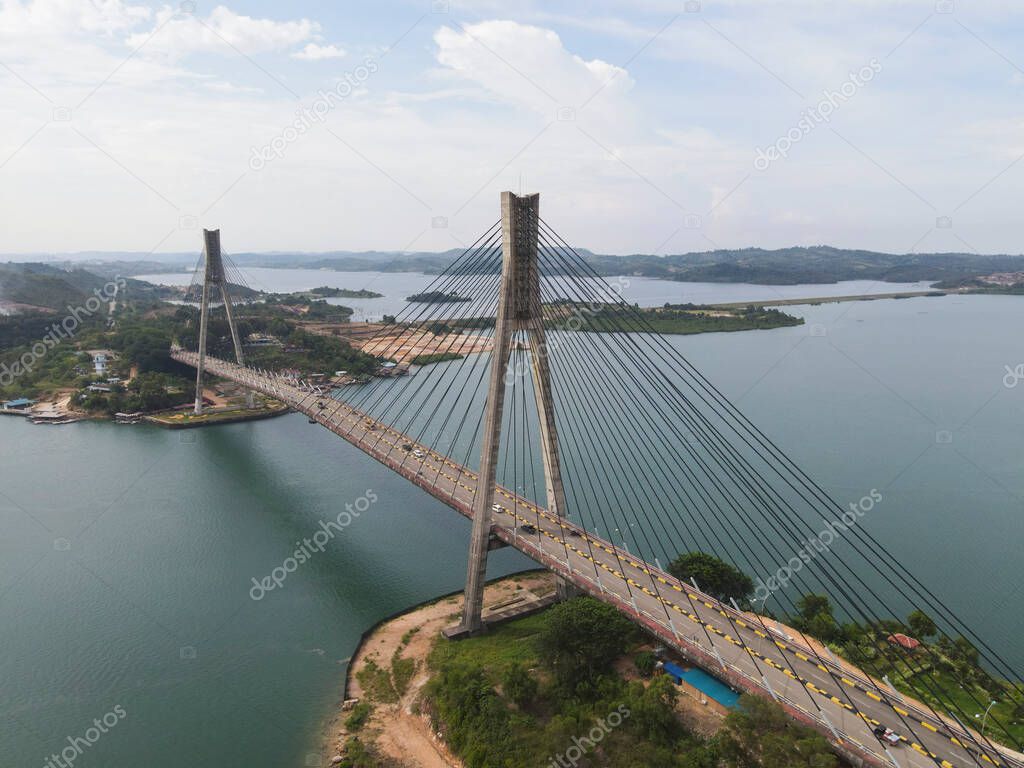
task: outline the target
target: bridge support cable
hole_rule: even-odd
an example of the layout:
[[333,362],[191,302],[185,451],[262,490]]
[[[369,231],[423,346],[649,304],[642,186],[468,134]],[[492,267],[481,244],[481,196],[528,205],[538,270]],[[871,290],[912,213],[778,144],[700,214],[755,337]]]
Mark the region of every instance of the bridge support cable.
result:
[[[464,386],[467,380],[461,373],[468,359],[465,353],[468,345],[471,351],[479,339],[472,334],[443,330],[446,340],[431,348],[431,355],[458,355],[458,362],[452,367],[442,362],[421,366],[416,364],[416,356],[410,358],[411,384],[402,383],[382,390],[374,402],[360,405],[361,410],[379,414],[380,420],[392,428],[408,434],[414,432],[414,422],[404,423],[403,418],[410,412],[414,418],[429,413],[428,421],[418,430],[421,436],[445,404],[445,398],[454,383],[461,379]],[[471,317],[485,315],[493,306],[498,292],[493,280],[486,272],[473,278],[462,290],[471,298],[467,310]],[[456,321],[451,318],[441,318],[431,318],[431,324],[447,327],[447,323]],[[484,266],[489,268],[497,265],[497,256],[488,259]],[[441,400],[432,398],[443,385]]]
[[[830,667],[826,665],[815,649],[815,645],[811,642],[801,633],[799,633],[807,646],[810,652],[817,657],[818,666],[826,671],[830,676],[837,688],[842,692],[841,696],[846,699],[847,704],[846,709],[854,709],[853,703],[848,693],[837,678],[837,676]],[[609,371],[616,371],[623,370],[629,373],[629,361],[620,359],[610,361],[608,368]],[[799,675],[798,675],[790,660],[786,654],[782,654],[782,657],[792,674],[799,679]],[[637,383],[634,378],[634,383],[638,385],[631,391],[636,392],[646,392],[647,386],[641,383]],[[568,274],[568,270],[561,270],[562,275],[549,275],[549,282],[557,282],[561,276]],[[608,336],[613,336],[613,334],[595,333],[590,335],[595,336],[603,340],[603,337]],[[729,551],[720,545],[718,551],[723,552],[727,552]],[[737,635],[739,635],[734,622],[730,619],[734,631],[737,631]],[[609,328],[611,327],[603,329],[610,331],[623,329]],[[912,734],[914,731],[913,727],[906,724]],[[763,625],[763,622],[759,616],[755,614],[759,622]],[[817,700],[812,697],[815,707],[817,707]],[[646,409],[641,409],[639,413],[646,413]],[[671,441],[666,441],[666,446],[671,445]],[[681,465],[685,472],[686,466],[685,463]],[[583,285],[584,289],[587,288],[585,282]],[[585,334],[569,334],[572,335],[587,335]],[[685,439],[682,441],[685,446],[686,442]],[[734,545],[736,541],[735,537],[733,537]],[[748,654],[752,652],[747,648]],[[628,448],[622,449],[628,452]],[[707,524],[706,518],[704,522],[706,526]],[[767,629],[765,628],[765,633],[767,636]],[[671,422],[670,418],[665,421]],[[710,530],[715,530],[712,526]],[[607,386],[607,378],[605,383]],[[658,478],[656,474],[654,478]]]
[[[541,446],[547,501],[555,520],[559,520],[564,511],[564,491],[548,369],[546,365],[546,340],[542,320],[535,317],[539,292],[538,245],[539,195],[518,196],[506,191],[501,197],[502,262],[500,291],[495,316],[490,363],[488,392],[484,407],[480,459],[475,493],[473,497],[473,520],[461,631],[471,634],[483,628],[480,614],[492,517],[506,394],[506,376],[511,358],[519,359],[519,345],[514,340],[521,331],[534,347],[533,371],[536,378],[537,407],[541,425]],[[513,515],[518,514],[520,494],[513,488]],[[516,429],[515,410],[509,412],[510,430]],[[513,474],[517,473],[517,462],[513,459]]]
[[[587,423],[579,425],[581,434],[592,436],[583,450],[583,455],[599,454],[616,479],[625,479],[619,484],[636,489],[640,497],[633,506],[641,511],[644,520],[635,519],[622,527],[636,540],[635,531],[639,528],[649,554],[658,551],[649,538],[648,532],[656,529],[648,511],[659,509],[659,500],[665,514],[654,516],[668,537],[665,519],[671,520],[678,535],[679,528],[665,501],[670,499],[674,489],[665,485],[664,479],[674,475],[662,465],[664,471],[642,477],[642,467],[637,467],[637,447],[651,441],[652,433],[641,434],[637,420],[620,419],[619,407],[612,406],[605,414],[608,418],[591,419],[588,408],[580,409]],[[623,370],[629,375],[628,363],[610,356],[602,357],[599,349],[579,349],[577,336],[584,335],[562,330],[560,349],[564,351],[559,370],[580,373],[602,372],[602,392],[611,404],[624,404],[637,399],[643,387],[625,388],[617,386],[616,372]],[[553,266],[546,274],[548,284],[560,288],[559,298],[569,297],[578,302],[587,301],[576,286],[567,285],[565,270]],[[738,639],[742,636],[733,614],[723,610],[723,615],[759,678],[768,679],[752,648]],[[589,403],[593,393],[586,393],[586,384],[578,376],[566,377],[573,394],[562,399]],[[651,570],[641,567],[638,575],[648,575],[657,599],[664,606],[670,630],[676,634],[669,607]],[[720,540],[717,549],[711,547],[689,546],[682,534],[683,544],[688,550],[729,552]],[[702,530],[709,531],[717,538],[716,526],[701,513]],[[807,688],[802,686],[814,709],[821,712],[817,699]],[[701,624],[711,651],[717,650],[707,627]],[[683,592],[693,615],[698,612],[686,588]],[[682,486],[689,504],[699,510],[686,487]],[[782,653],[783,661],[798,678],[790,660]],[[589,476],[602,477],[607,473],[592,469]],[[666,439],[660,449],[672,450],[672,443]],[[610,455],[623,457],[618,460],[610,458],[605,448],[614,445]],[[662,555],[670,560],[673,554],[662,548]],[[650,420],[645,409],[639,409],[645,421]],[[648,492],[648,485],[656,486],[654,495]],[[604,342],[604,334],[592,334]],[[622,445],[616,441],[623,436],[627,438]],[[652,458],[659,458],[660,450],[655,450]],[[689,471],[684,462],[680,464],[684,472]],[[605,429],[605,421],[610,422],[611,430]],[[698,486],[704,487],[696,478],[692,478]],[[556,306],[558,301],[551,301],[549,305]],[[631,383],[639,385],[634,377]]]
[[[635,532],[637,525],[631,520],[620,521],[613,516],[611,524],[604,516],[604,508],[609,507],[613,509],[625,505],[607,503],[609,498],[615,492],[607,493],[605,500],[596,500],[591,508],[597,508],[601,512],[603,526],[609,531],[608,537],[615,552],[623,578],[629,586],[630,572],[627,562],[637,570],[637,582],[644,580],[644,576],[649,577],[652,593],[665,611],[666,626],[678,640],[679,636],[669,605],[674,605],[661,594],[662,590],[652,571],[641,564],[633,565],[635,555],[626,550],[625,561],[618,549],[618,540],[611,536],[611,530],[620,531],[634,539],[634,548],[638,550]],[[591,465],[585,475],[592,478],[613,478],[612,484],[624,479],[640,490],[643,497],[638,505],[647,520],[647,527],[640,523],[640,531],[649,552],[657,551],[646,532],[655,529],[645,510],[657,507],[654,500],[647,490],[647,483],[639,478],[635,469],[630,466],[624,471],[622,464],[616,467],[617,471],[607,472],[610,466],[598,467]],[[610,442],[604,429],[588,417],[588,412],[585,408],[578,411],[584,415],[584,423],[576,425],[580,435],[590,435],[591,439],[573,439],[573,445],[578,455],[586,457],[595,456],[608,462],[606,447]],[[566,377],[563,385],[568,390],[559,398],[564,402],[587,403],[593,394],[581,392],[576,377]],[[710,654],[717,650],[706,623],[700,623]],[[595,371],[592,363],[588,366],[574,360],[570,368],[577,371]],[[687,588],[682,593],[689,604],[691,615],[697,615],[697,609]],[[761,674],[759,664],[746,646],[744,647],[755,669]],[[576,430],[566,428],[565,433],[575,438]],[[568,355],[564,355],[561,361],[563,365],[569,363]],[[565,413],[564,419],[569,422],[571,413]],[[693,642],[699,646],[694,635]]]
[[[930,677],[920,675],[921,670],[916,670],[908,654],[904,653],[897,659],[910,669],[912,674],[917,674],[917,684],[911,683],[912,688],[918,691],[918,685],[928,689],[927,693],[932,695],[930,696],[940,702],[944,700],[943,696],[932,681]],[[856,600],[851,598],[850,592],[845,589],[841,580],[838,586],[839,591],[850,604],[855,604]],[[888,698],[888,694],[885,689],[880,687],[876,683],[875,687],[887,703],[891,704]],[[939,716],[931,704],[926,704],[927,708],[931,710],[937,721],[941,722],[945,722],[943,717]],[[965,733],[966,740],[977,742],[977,737],[970,733]],[[869,619],[870,624],[877,626],[879,619],[876,614],[874,619]],[[969,694],[972,699],[981,706],[982,706],[975,695]],[[920,697],[923,702],[927,702],[929,698],[928,694]],[[928,647],[928,652],[934,660],[934,651]],[[984,739],[994,751],[994,747],[989,739]],[[863,610],[856,610],[860,615],[866,618]],[[883,602],[875,594],[876,602]],[[864,668],[871,666],[869,663],[863,663]],[[830,579],[834,585],[836,580]],[[897,670],[900,665],[897,663]],[[799,581],[794,578],[794,582]],[[856,604],[853,609],[857,609]],[[869,609],[868,613],[873,613]],[[959,711],[964,714],[962,710]]]
[[[455,367],[455,375],[445,362],[422,366],[413,363],[410,367],[411,378],[389,383],[390,389],[382,385],[375,398],[365,403],[353,403],[364,411],[376,415],[379,421],[394,429],[400,428],[405,432],[412,431],[412,424],[405,424],[401,421],[410,410],[414,418],[422,408],[435,415],[438,404],[430,402],[430,397],[446,378],[452,383],[458,379],[458,371],[464,366],[466,345],[475,342],[470,335],[445,332],[448,339],[435,347],[427,354],[458,355],[460,361]],[[486,303],[489,297],[485,295],[481,300]]]
[[[447,292],[471,290],[471,306],[478,311],[487,313],[487,304],[494,301],[482,292],[488,279],[488,272],[496,267],[494,239],[498,236],[493,227],[477,241],[477,247],[468,250],[428,287],[427,292]],[[390,323],[377,332],[362,348],[369,348],[382,362],[399,353],[403,343],[409,340],[409,334],[426,334],[431,332],[431,326],[443,321],[444,304],[425,303],[421,305],[411,304]],[[361,387],[353,396],[347,397],[348,388],[339,393],[337,409],[348,407],[372,413],[379,410],[384,398],[390,395],[393,401],[405,388],[393,386],[395,380],[391,378],[379,378],[372,384]],[[468,340],[466,336],[449,333],[450,339],[449,347],[444,351],[449,351],[456,340],[464,345]]]
[[[634,539],[634,549],[637,545],[635,531],[639,528],[649,552],[656,550],[649,538],[648,531],[655,529],[646,510],[657,507],[647,490],[647,484],[641,480],[632,462],[610,460],[606,446],[614,443],[602,424],[591,419],[588,408],[580,408],[579,413],[583,414],[585,423],[578,424],[579,433],[591,439],[575,440],[576,455],[588,460],[595,456],[604,461],[608,470],[613,464],[619,470],[611,474],[591,466],[586,475],[599,481],[609,476],[614,478],[611,491],[606,491],[606,498],[614,498],[616,502],[612,507],[628,508],[628,504],[614,490],[627,485],[639,490],[644,497],[639,505],[646,522],[635,520],[621,521],[613,518],[614,529]],[[576,376],[565,376],[563,372],[568,371],[592,377],[595,373],[606,373],[613,368],[596,365],[593,359],[569,358],[569,348],[564,339],[571,338],[573,334],[562,331],[555,339],[559,344],[552,343],[552,347],[560,351],[559,366],[568,385],[568,391],[559,396],[559,401],[565,403],[573,402],[586,403],[593,399],[593,392],[584,392],[585,385],[578,382]],[[641,588],[654,596],[665,612],[667,621],[665,625],[675,636],[679,637],[669,607],[670,602],[661,595],[661,589],[651,570],[638,566],[638,581],[643,581],[645,576],[649,577],[652,589]],[[744,649],[756,673],[764,679],[763,670],[750,648],[744,645]],[[560,274],[560,269],[549,265],[547,271],[542,269],[542,276],[546,277],[548,284],[555,282]],[[562,409],[562,416],[567,434],[575,435],[575,429],[571,428],[573,412]],[[613,402],[624,403],[629,401],[629,395],[621,392],[623,399],[615,399],[621,393],[603,391],[602,395],[610,397]],[[615,551],[624,579],[629,584],[629,570],[624,563],[620,553]],[[613,526],[604,517],[603,522],[609,533],[613,548],[618,550],[618,540],[610,535]],[[707,639],[709,650],[717,652],[706,625],[701,624]],[[724,614],[738,638],[739,633],[730,614]],[[635,451],[623,450],[611,453],[630,458]],[[603,513],[608,503],[590,503]],[[691,605],[691,614],[697,613],[687,590],[686,596]],[[628,468],[627,482],[621,482],[624,467]],[[635,557],[627,551],[626,560],[632,564]],[[557,306],[559,302],[549,298],[550,306]],[[625,434],[627,430],[619,423],[620,433]],[[616,418],[618,409],[612,408],[612,413]],[[812,698],[812,705],[817,707],[817,702]],[[607,385],[608,379],[606,375],[603,384]],[[573,296],[571,289],[567,296]],[[724,663],[718,654],[720,663]]]
[[[411,303],[396,316],[394,322],[385,325],[366,342],[362,344],[363,349],[384,361],[397,357],[399,363],[410,364],[402,355],[402,347],[415,339],[414,334],[426,335],[438,324],[452,319],[453,314],[460,314],[452,309],[452,304],[429,301],[421,303]],[[478,307],[479,298],[476,294],[484,288],[490,278],[487,271],[496,267],[496,232],[492,232],[485,243],[472,251],[468,251],[435,280],[421,293],[430,294],[451,294],[470,299],[470,306]],[[362,388],[347,402],[363,411],[372,410],[371,398],[382,391],[386,394],[391,392],[391,379],[380,378],[371,386]],[[471,291],[473,295],[464,297],[463,293]]]
[[[410,303],[389,322],[382,325],[361,347],[370,348],[376,357],[384,359],[398,351],[402,338],[402,331],[408,328],[421,328],[427,326],[432,316],[437,315],[442,305],[429,302],[419,303]],[[466,280],[480,275],[479,260],[491,252],[497,234],[494,225],[425,288],[423,293],[449,293],[461,288]],[[360,388],[356,395],[347,402],[354,406],[362,406],[381,389],[387,389],[385,380],[377,380],[374,385]]]
[[[691,473],[687,464],[674,448],[675,442],[685,446],[692,460],[696,461],[712,481],[706,465],[689,446],[689,436],[676,433],[672,435],[663,435],[665,453],[679,462],[676,468],[670,469],[658,460],[658,470],[651,478],[659,487],[661,500],[669,499],[673,492],[681,505],[698,513],[702,530],[711,531],[717,543],[717,547],[706,547],[704,551],[730,552],[729,548],[718,538],[716,526],[705,516],[701,505],[695,503],[685,484],[681,488],[685,501],[679,494],[679,490],[672,487],[666,488],[662,481],[663,477],[670,477],[680,470],[701,494],[703,501],[714,516],[716,510],[720,520],[725,514],[720,505],[714,510],[715,505],[705,483]],[[611,357],[602,359],[602,368],[610,372],[624,372],[628,378],[627,387],[610,392],[613,401],[627,402],[627,398],[642,399],[651,387],[649,383],[639,381],[630,368],[630,359],[617,355],[613,350]],[[611,409],[612,420],[616,421],[616,429],[611,435],[627,435],[634,446],[642,444],[661,429],[657,421],[653,421],[648,408],[639,408],[637,412],[637,419],[625,423],[620,419],[615,419],[619,409]],[[734,549],[746,553],[747,566],[762,567],[764,562],[746,546],[744,539],[738,537],[730,530],[730,538]],[[661,424],[671,424],[671,415],[664,412],[660,404],[651,398],[646,398],[646,404],[657,411]],[[743,515],[743,508],[726,488],[729,503],[733,510]],[[610,326],[603,329],[610,332],[589,334],[602,342],[616,329]],[[573,349],[578,346],[573,338],[588,334],[567,334],[570,340],[566,346]],[[587,349],[582,352],[584,359],[582,364],[577,359],[577,365],[586,364],[586,356],[593,357],[593,349]],[[551,283],[563,282],[563,276],[552,273],[549,278]],[[777,561],[783,556],[777,547],[773,547],[773,560]],[[641,418],[648,431],[646,435],[638,430]],[[617,381],[608,375],[603,383],[608,386]],[[664,506],[664,510],[669,519],[673,519],[670,506]],[[644,487],[641,482],[634,479],[634,487]],[[649,501],[641,507],[656,508]],[[748,528],[753,529],[753,522],[747,518]],[[661,459],[657,451],[654,458]],[[623,452],[628,452],[627,448],[623,447]],[[747,569],[741,564],[741,569]]]
[[[808,646],[812,651],[818,658],[819,664],[828,671],[830,675],[834,678],[834,674],[833,674],[831,669],[828,665],[824,663],[825,660],[820,657],[820,654],[817,654],[814,650],[814,645],[811,643],[807,643]],[[884,689],[878,688],[879,691],[883,698],[887,701],[887,694]],[[799,585],[800,579],[794,577],[794,583]],[[640,391],[646,391],[647,386],[639,387]],[[941,701],[941,697],[938,697],[937,693],[933,689],[932,694],[937,696]],[[595,335],[600,337],[607,334],[596,333]],[[934,708],[932,711],[940,722],[941,720],[934,711]],[[806,637],[801,633],[800,633],[803,638],[806,643]],[[867,618],[862,611],[861,615]],[[655,385],[658,383],[656,381],[652,383]],[[781,537],[785,540],[785,534]],[[869,665],[865,663],[864,666],[866,667]],[[605,330],[614,330],[609,328]],[[611,333],[606,335],[612,335]],[[842,589],[841,585],[839,589]],[[913,729],[911,726],[911,732]],[[629,339],[628,335],[626,338]]]
[[[641,338],[652,334],[651,329],[642,327],[639,322],[622,329],[632,331],[637,334],[642,334]],[[610,304],[614,304],[633,310],[629,307],[617,296],[609,295],[604,298],[604,301]],[[568,253],[572,250],[563,246],[558,249],[563,253]],[[613,292],[605,290],[606,294],[610,294]],[[595,273],[594,278],[600,280]],[[940,696],[938,700],[942,700]],[[603,287],[603,282],[600,283]]]
[[[673,347],[632,307],[615,294],[609,300],[634,316],[639,333],[648,333],[668,355],[682,379],[693,389],[702,391],[730,417],[733,430],[739,435],[747,437],[774,457],[791,477],[783,477],[783,469],[773,468],[774,472],[785,480],[799,485],[813,495],[820,503],[837,511],[844,511],[829,495],[777,446],[695,367]],[[858,527],[853,530],[854,537],[881,556],[875,560],[865,558],[870,566],[875,570],[914,607],[928,609],[966,637],[970,638],[983,650],[982,655],[995,670],[1002,672],[1019,693],[1024,693],[1018,683],[1021,675],[982,639],[977,634],[970,625],[963,621],[908,570],[899,565],[900,561],[886,547],[867,531]],[[594,269],[542,220],[541,226],[585,272],[597,280],[601,279]],[[903,590],[910,590],[918,599],[911,599]]]

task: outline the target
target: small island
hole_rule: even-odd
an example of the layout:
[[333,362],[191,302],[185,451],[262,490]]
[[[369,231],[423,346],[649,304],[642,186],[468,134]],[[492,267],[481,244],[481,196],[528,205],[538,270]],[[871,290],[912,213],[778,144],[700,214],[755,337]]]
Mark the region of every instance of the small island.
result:
[[322,286],[312,289],[306,293],[311,297],[326,298],[364,298],[369,299],[382,298],[383,294],[365,289],[351,290],[353,289],[335,288],[326,286]]
[[802,325],[805,320],[777,309],[754,305],[742,307],[729,307],[687,304],[666,304],[661,307],[648,308],[609,304],[597,305],[563,301],[546,306],[547,326],[559,329],[590,332],[649,332],[684,335],[713,332],[725,332],[769,329]]
[[415,294],[407,297],[406,301],[413,303],[435,304],[440,303],[462,303],[471,301],[471,298],[461,296],[455,293],[448,293],[437,291],[429,291]]

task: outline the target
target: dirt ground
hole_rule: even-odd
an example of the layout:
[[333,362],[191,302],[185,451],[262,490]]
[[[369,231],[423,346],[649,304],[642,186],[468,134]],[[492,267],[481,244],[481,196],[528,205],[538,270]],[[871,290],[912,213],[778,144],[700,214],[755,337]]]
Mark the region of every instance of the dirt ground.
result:
[[74,394],[74,390],[62,390],[57,392],[53,395],[52,399],[38,402],[30,409],[31,413],[51,417],[55,416],[68,417],[87,417],[86,413],[77,411],[72,405],[71,400]]
[[391,334],[375,337],[361,345],[362,351],[372,355],[385,355],[399,363],[410,363],[416,356],[443,353],[453,353],[465,355],[489,351],[492,345],[491,337],[468,333],[462,334],[443,334],[437,335],[425,330],[410,330],[397,334]]
[[[371,659],[381,668],[390,669],[391,660],[409,631],[418,628],[401,651],[401,657],[415,659],[416,670],[405,693],[396,704],[373,703],[373,713],[359,733],[364,742],[372,739],[380,751],[402,768],[461,768],[462,763],[452,755],[432,730],[427,718],[415,713],[415,706],[423,687],[429,680],[426,660],[432,646],[442,629],[456,623],[462,607],[462,595],[457,595],[416,609],[378,627],[362,646],[350,663],[348,696],[362,701],[366,695],[358,680],[358,674]],[[525,591],[539,597],[553,590],[554,579],[550,573],[530,573],[505,579],[486,585],[484,597],[485,615],[488,607],[503,603]],[[325,734],[324,752],[329,767],[333,757],[340,755],[347,736],[344,722],[349,713],[339,708]]]

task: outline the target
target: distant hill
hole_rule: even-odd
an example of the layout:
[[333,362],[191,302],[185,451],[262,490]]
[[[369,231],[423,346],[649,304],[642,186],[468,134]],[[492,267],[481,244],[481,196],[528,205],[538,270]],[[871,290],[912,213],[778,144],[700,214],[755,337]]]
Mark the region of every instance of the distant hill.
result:
[[[575,251],[594,269],[602,275],[628,274],[676,281],[768,284],[829,283],[858,279],[891,282],[941,281],[950,283],[996,272],[1024,271],[1024,255],[979,255],[967,253],[922,253],[894,254],[821,245],[812,247],[726,249],[661,256],[647,254],[599,255],[585,249]],[[336,251],[313,253],[300,252],[230,253],[231,262],[240,267],[302,268],[363,272],[367,271],[440,273],[462,254],[460,248],[442,252]],[[198,254],[107,254],[89,252],[71,255],[64,265],[105,275],[191,270]]]
[[769,284],[832,283],[848,280],[876,280],[886,282],[907,282],[953,280],[1001,271],[1012,271],[1024,268],[1024,255],[979,255],[964,253],[893,254],[869,251],[841,249],[828,246],[815,246],[769,250],[756,248],[700,252],[660,257],[643,255],[624,256],[595,256],[587,260],[602,274],[616,274],[621,270],[632,274],[678,281]]
[[[110,282],[110,277],[95,274],[83,269],[64,269],[49,264],[33,263],[0,263],[0,305],[14,306],[23,311],[35,308],[46,310],[62,310],[70,306],[79,305]],[[126,280],[126,289],[135,299],[158,298],[159,290],[147,283],[135,280]]]
[[[886,282],[955,281],[995,272],[1024,270],[1024,255],[979,255],[967,253],[943,253],[899,254],[816,246],[769,250],[760,248],[728,249],[661,256],[645,254],[619,255],[599,255],[585,249],[575,250],[596,272],[605,275],[626,274],[684,282],[750,283],[780,285],[807,283],[833,283],[849,280],[876,280]],[[248,253],[235,254],[230,258],[239,266],[287,267],[349,271],[420,272],[435,274],[442,271],[462,254],[456,249],[441,253],[337,252],[326,254],[270,254]]]

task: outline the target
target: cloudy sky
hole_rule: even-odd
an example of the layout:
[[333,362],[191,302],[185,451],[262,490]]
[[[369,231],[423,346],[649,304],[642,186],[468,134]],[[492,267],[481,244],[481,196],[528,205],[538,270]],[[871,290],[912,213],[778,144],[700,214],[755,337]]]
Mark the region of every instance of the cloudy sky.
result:
[[1020,253],[1024,248],[1021,201],[1024,184],[1024,23],[1015,2],[931,0],[483,0],[265,1],[151,3],[138,0],[0,0],[0,199],[4,222],[0,252],[199,251],[198,227],[221,228],[226,251],[441,250],[470,242],[498,217],[498,193],[504,189],[541,192],[542,215],[573,243],[603,253],[673,253],[729,247],[829,244],[899,252],[947,250]]

